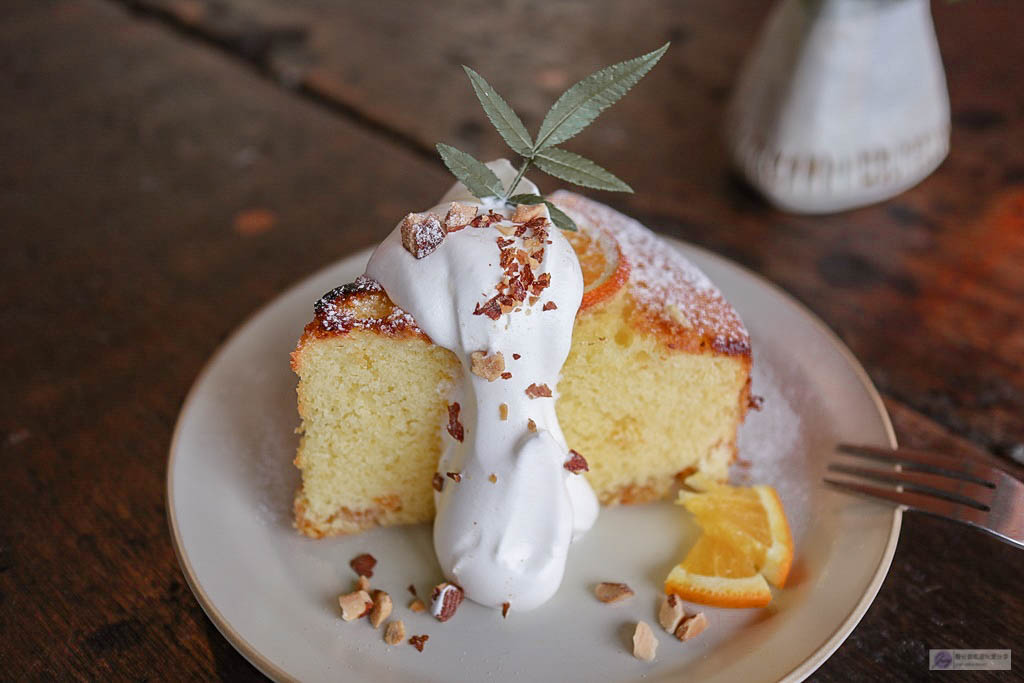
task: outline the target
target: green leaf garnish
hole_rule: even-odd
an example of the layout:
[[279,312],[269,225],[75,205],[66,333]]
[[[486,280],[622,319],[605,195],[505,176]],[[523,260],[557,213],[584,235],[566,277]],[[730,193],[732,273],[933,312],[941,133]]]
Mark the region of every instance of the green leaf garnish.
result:
[[454,147],[439,142],[436,146],[446,166],[466,187],[473,195],[481,199],[488,197],[505,197],[504,189],[500,180],[491,169],[472,156]]
[[548,148],[538,153],[534,158],[534,164],[542,171],[556,177],[574,184],[595,189],[612,191],[633,192],[631,187],[608,171],[595,163],[577,154],[558,148]]
[[532,205],[542,203],[547,206],[551,219],[555,226],[561,229],[574,232],[578,230],[577,226],[570,216],[567,215],[551,202],[536,194],[519,194],[508,198],[508,203],[513,204],[521,204]]
[[520,155],[529,156],[533,149],[533,141],[523,123],[508,104],[493,88],[486,80],[471,68],[464,66],[476,95],[493,126],[509,146]]
[[645,55],[604,68],[575,84],[560,97],[545,116],[539,131],[535,151],[557,145],[573,137],[586,127],[605,109],[620,99],[642,78],[652,69],[669,47],[667,43],[660,48]]
[[532,139],[522,122],[509,105],[480,74],[464,66],[475,93],[491,123],[511,149],[524,158],[511,185],[506,189],[492,171],[474,157],[449,145],[438,143],[437,148],[449,170],[478,198],[494,197],[511,204],[534,204],[543,202],[548,208],[553,223],[563,230],[577,230],[571,218],[548,201],[535,194],[513,194],[531,163],[546,173],[574,184],[601,190],[633,192],[630,186],[599,165],[579,155],[555,146],[572,138],[594,121],[604,110],[619,100],[654,67],[670,46],[667,42],[658,50],[602,69],[573,85],[556,101],[543,120],[536,141]]

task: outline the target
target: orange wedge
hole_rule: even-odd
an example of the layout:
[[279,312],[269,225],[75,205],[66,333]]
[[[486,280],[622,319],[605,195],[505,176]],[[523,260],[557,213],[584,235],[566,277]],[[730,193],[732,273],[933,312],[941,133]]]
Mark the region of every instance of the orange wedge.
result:
[[702,529],[702,534],[685,559],[670,572],[665,584],[665,590],[690,601],[722,607],[759,607],[768,604],[772,598],[768,583],[783,588],[794,556],[792,538],[781,502],[775,490],[769,486],[739,487],[716,483],[700,475],[693,475],[685,481],[695,492],[681,491],[677,502],[693,514]]
[[630,271],[628,262],[623,256],[616,239],[608,232],[591,229],[582,229],[577,232],[568,232],[564,233],[578,256],[583,276],[584,290],[580,310],[584,310],[613,296],[626,282]]

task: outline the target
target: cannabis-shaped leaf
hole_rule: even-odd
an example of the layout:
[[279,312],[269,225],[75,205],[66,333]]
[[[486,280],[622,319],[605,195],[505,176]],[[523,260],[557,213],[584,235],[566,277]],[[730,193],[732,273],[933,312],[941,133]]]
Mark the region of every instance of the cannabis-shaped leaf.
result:
[[543,172],[574,184],[601,190],[632,192],[630,186],[599,165],[579,155],[556,147],[576,135],[596,119],[600,113],[620,99],[653,68],[670,46],[666,43],[656,51],[597,71],[569,88],[555,103],[544,118],[535,141],[507,102],[474,70],[464,67],[477,97],[492,124],[511,149],[524,159],[510,187],[506,188],[492,171],[474,157],[451,146],[439,143],[437,148],[449,170],[478,198],[496,197],[502,202],[525,204],[546,203],[553,221],[559,228],[576,230],[570,217],[536,194],[513,194],[528,167],[534,165]]

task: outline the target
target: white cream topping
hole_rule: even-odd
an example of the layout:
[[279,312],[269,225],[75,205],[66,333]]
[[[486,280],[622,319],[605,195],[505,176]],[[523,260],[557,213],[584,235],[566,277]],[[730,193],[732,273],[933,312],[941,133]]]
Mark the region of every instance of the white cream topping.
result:
[[[459,403],[465,441],[458,442],[442,427],[443,450],[437,471],[460,473],[460,482],[445,476],[443,490],[435,496],[437,511],[434,527],[435,552],[447,579],[461,586],[467,598],[497,608],[507,601],[517,612],[536,608],[554,595],[563,577],[569,544],[592,526],[599,510],[596,497],[583,475],[571,473],[563,467],[570,454],[555,413],[558,375],[569,353],[574,322],[583,294],[582,272],[572,247],[556,227],[550,226],[544,256],[534,274],[550,273],[550,284],[532,306],[527,299],[518,312],[508,312],[496,320],[472,312],[491,297],[503,276],[497,238],[516,239],[516,247],[523,248],[523,239],[504,236],[494,225],[484,228],[468,227],[448,234],[434,252],[418,260],[403,247],[397,227],[372,254],[366,274],[379,282],[396,305],[409,313],[433,342],[456,353],[464,370],[448,401]],[[472,352],[502,353],[510,378],[490,381],[471,372]],[[506,216],[511,212],[492,201],[479,202],[460,183],[456,184],[432,211],[443,217],[451,200],[479,206],[482,214],[491,209]],[[487,163],[507,187],[516,171],[506,159]],[[530,398],[525,391],[530,384],[546,385],[554,392],[551,398]],[[524,178],[515,193],[538,193],[537,188]],[[507,420],[501,420],[500,405],[507,404]],[[558,308],[543,310],[545,302],[553,302]],[[536,432],[527,426],[532,418]]]

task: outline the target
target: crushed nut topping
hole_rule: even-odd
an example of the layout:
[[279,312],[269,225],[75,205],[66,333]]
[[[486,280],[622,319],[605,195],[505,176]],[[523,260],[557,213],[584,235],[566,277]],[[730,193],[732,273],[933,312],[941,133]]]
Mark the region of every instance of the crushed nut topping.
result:
[[509,602],[505,602],[503,603],[502,604],[502,618],[506,618],[510,607],[510,603]]
[[407,588],[407,589],[410,593],[412,595],[415,597],[417,596],[417,592],[415,586],[411,583]]
[[707,628],[708,624],[707,620],[703,612],[694,615],[685,617],[676,630],[675,635],[679,640],[684,641],[691,639],[701,634]]
[[370,596],[366,591],[360,590],[339,596],[339,602],[342,612],[343,621],[350,622],[360,618],[368,614],[373,606],[373,602]]
[[462,424],[459,420],[459,416],[461,407],[457,401],[448,406],[448,413],[449,419],[447,427],[448,433],[455,439],[461,443],[464,439],[464,428]]
[[447,232],[454,232],[465,228],[475,217],[477,213],[477,207],[456,202],[452,202],[444,219],[444,227]]
[[507,403],[503,403],[499,405],[499,418],[503,421],[507,420],[509,412],[509,407]]
[[455,472],[446,472],[446,476],[456,482],[456,483],[461,482],[462,477],[461,473]]
[[356,582],[356,591],[361,590],[369,592],[370,588],[370,583],[367,577],[362,575],[359,575]]
[[422,612],[426,610],[426,605],[420,598],[416,598],[410,602],[408,607],[412,612],[417,613]]
[[532,433],[537,431],[537,426],[534,420],[531,418],[532,419],[528,419],[528,421],[527,425],[528,431]]
[[473,227],[480,228],[489,226],[493,223],[503,221],[503,216],[494,212],[493,210],[489,210],[487,214],[479,214],[469,223]]
[[400,228],[403,247],[417,259],[422,259],[434,251],[443,241],[447,233],[442,226],[439,217],[433,214],[422,214],[410,213],[401,221]]
[[517,353],[514,353],[512,354],[513,360],[519,360],[521,357],[521,355]]
[[613,603],[621,601],[633,596],[634,592],[627,584],[623,583],[602,582],[595,586],[595,595],[601,602],[608,603]]
[[376,559],[371,555],[367,553],[363,553],[354,558],[350,562],[350,567],[360,576],[364,576],[370,579],[373,575],[373,569],[376,564]]
[[[496,321],[501,315],[516,310],[525,300],[530,292],[537,295],[550,284],[550,274],[546,273],[536,276],[534,271],[540,268],[544,255],[544,244],[548,235],[547,229],[550,224],[542,214],[529,219],[515,227],[512,233],[507,230],[500,230],[504,236],[495,239],[499,250],[499,263],[503,273],[502,279],[495,287],[497,294],[484,303],[476,303],[473,315],[485,315]],[[513,237],[524,237],[524,245],[527,249],[516,248]],[[471,224],[484,223],[483,216],[477,216]]]
[[389,645],[396,645],[402,642],[405,638],[405,629],[403,621],[398,620],[396,621],[389,622],[385,628],[384,637],[385,642]]
[[641,621],[637,623],[633,636],[633,655],[637,658],[646,661],[651,661],[655,658],[655,654],[658,646],[658,642],[651,629],[645,622]]
[[542,308],[543,311],[555,310],[557,307],[556,303],[552,301],[547,301]]
[[497,481],[497,476],[495,473],[491,473],[488,478],[488,480],[492,483],[496,483]]
[[765,398],[762,396],[751,394],[748,400],[748,408],[756,411],[760,411],[763,409]]
[[389,594],[380,590],[376,590],[372,597],[373,605],[369,613],[370,622],[373,628],[378,628],[384,620],[388,618],[392,612],[393,606],[392,600]]
[[682,602],[675,594],[670,594],[663,597],[660,607],[658,617],[660,625],[668,632],[674,634],[680,623],[686,616]]
[[540,384],[532,383],[526,388],[525,393],[532,399],[543,397],[551,397],[552,395],[551,389],[545,384]]
[[409,638],[409,643],[415,647],[419,652],[422,652],[424,648],[424,645],[429,638],[429,635],[416,635]]
[[538,217],[543,217],[545,208],[543,204],[524,205],[520,203],[516,208],[510,220],[514,223],[524,223]]
[[486,351],[476,351],[471,353],[471,371],[478,376],[491,381],[498,379],[502,374],[505,368],[504,356],[499,350],[488,356]]
[[444,478],[439,472],[435,472],[432,479],[432,486],[437,492],[441,492],[443,490],[444,482]]
[[589,471],[589,467],[587,462],[581,454],[570,448],[570,458],[564,463],[563,467],[567,470],[575,474],[579,474],[580,472]]
[[501,378],[506,380],[511,378],[512,377],[512,373],[507,371],[502,373],[501,374]]
[[432,594],[432,605],[431,609],[432,613],[438,621],[445,622],[452,618],[464,597],[464,593],[462,588],[456,584],[448,582],[444,582],[434,587]]

